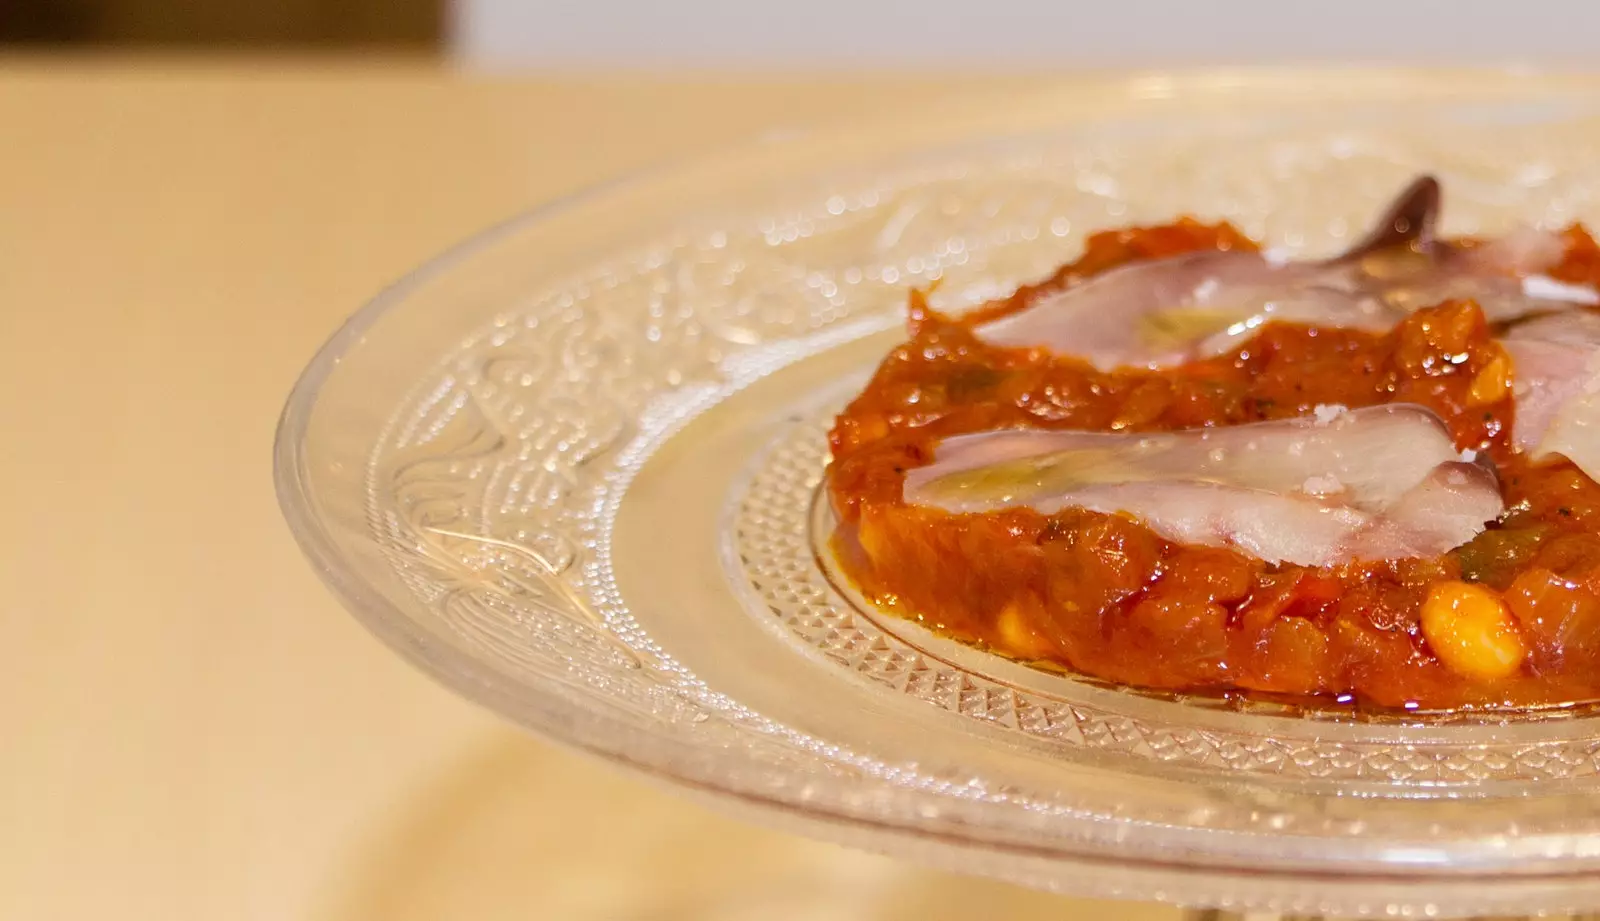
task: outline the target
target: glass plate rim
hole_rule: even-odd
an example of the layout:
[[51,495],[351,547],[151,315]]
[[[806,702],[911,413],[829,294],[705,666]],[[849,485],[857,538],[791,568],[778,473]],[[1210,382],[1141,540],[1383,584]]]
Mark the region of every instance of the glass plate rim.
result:
[[[638,771],[720,795],[746,799],[765,809],[805,812],[818,819],[843,822],[869,829],[929,838],[929,829],[881,815],[869,816],[843,810],[831,812],[787,798],[717,782],[717,776],[665,767],[666,758],[640,757],[632,744],[598,744],[597,735],[612,742],[640,731],[603,714],[588,714],[591,724],[580,731],[545,708],[531,710],[525,697],[504,692],[470,676],[475,661],[465,653],[431,644],[389,600],[372,590],[350,566],[318,519],[308,487],[302,438],[324,381],[353,344],[418,287],[492,245],[532,225],[564,215],[583,204],[673,175],[680,167],[703,164],[715,158],[748,156],[785,139],[770,138],[657,165],[603,182],[516,215],[466,238],[386,287],[353,314],[320,347],[295,382],[278,421],[274,445],[274,482],[280,508],[300,548],[339,600],[369,631],[435,680],[548,737]],[[1345,72],[1338,69],[1212,69],[1163,76],[1181,97],[1187,91],[1216,94],[1225,101],[1237,92],[1247,103],[1259,80],[1278,73],[1316,82]],[[1141,85],[1151,74],[1103,78],[1091,85],[1116,95],[1123,105],[1139,103]],[[1241,868],[1150,860],[1149,868],[1200,873],[1241,872]],[[1429,868],[1417,873],[1389,872],[1376,874],[1392,880],[1434,881],[1454,874]],[[1560,76],[1517,74],[1555,95],[1568,85]],[[1366,75],[1405,74],[1438,82],[1440,71],[1420,69],[1362,70]],[[1092,843],[1079,852],[1050,850],[1050,859],[1095,863]],[[1564,878],[1592,870],[1588,865],[1520,876],[1525,880]],[[1259,876],[1303,879],[1305,870],[1258,868]],[[693,745],[652,735],[652,745],[692,751]],[[566,698],[572,693],[553,682],[542,682],[543,692]],[[1090,111],[1078,116],[1090,124],[1101,114]],[[849,134],[850,126],[841,124],[827,134]],[[991,849],[1007,849],[1003,842],[984,842]],[[1374,873],[1374,867],[1363,866],[1360,874]]]

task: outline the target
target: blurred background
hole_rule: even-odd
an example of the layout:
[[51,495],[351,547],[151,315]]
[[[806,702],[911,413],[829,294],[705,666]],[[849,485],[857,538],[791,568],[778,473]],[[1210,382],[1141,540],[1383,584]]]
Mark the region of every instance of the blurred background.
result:
[[784,128],[858,117],[965,92],[1009,93],[1034,84],[1028,75],[1215,64],[1350,61],[1586,69],[1600,28],[1600,4],[1582,0],[1352,0],[1320,5],[1260,0],[1072,4],[1050,0],[265,0],[0,0],[0,426],[0,504],[17,523],[0,538],[0,749],[0,918],[22,921],[389,921],[551,919],[558,921],[883,921],[1176,919],[1168,908],[1084,902],[953,876],[748,827],[526,736],[431,684],[370,638],[333,601],[287,535],[271,492],[272,423],[298,371],[337,324],[379,288],[464,236],[519,211],[629,170]]
[[7,0],[0,4],[0,43],[106,48],[397,50],[435,52],[465,62],[512,67],[814,67],[822,65],[872,69],[897,66],[1079,69],[1087,67],[1321,61],[1528,65],[1549,68],[1584,67],[1593,51],[1600,6],[1583,0],[1531,0],[1511,6],[1488,0],[1348,0],[1319,8],[1276,0],[1230,0],[1218,3],[1154,0],[1135,3],[1066,3],[1049,0],[813,0],[803,3],[768,3],[745,0],[598,0],[279,0],[269,3],[235,3],[228,0]]
[[0,4],[0,41],[49,47],[110,48],[122,47],[203,50],[272,49],[359,49],[392,48],[432,50],[441,49],[448,16],[445,0],[276,0],[260,3],[219,0],[7,0]]

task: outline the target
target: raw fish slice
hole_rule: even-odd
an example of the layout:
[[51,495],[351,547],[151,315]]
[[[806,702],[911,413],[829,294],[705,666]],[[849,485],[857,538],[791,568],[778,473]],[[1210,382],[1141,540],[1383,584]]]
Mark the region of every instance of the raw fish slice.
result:
[[934,463],[908,472],[903,493],[905,502],[960,513],[978,513],[1028,506],[1047,515],[1070,507],[1132,515],[1169,540],[1190,544],[1231,547],[1268,561],[1311,565],[1442,553],[1469,540],[1504,509],[1496,479],[1489,467],[1462,462],[1442,421],[1425,407],[1399,404],[1350,411],[1320,406],[1316,416],[1229,427],[1142,434],[1011,429],[953,437],[937,445]]

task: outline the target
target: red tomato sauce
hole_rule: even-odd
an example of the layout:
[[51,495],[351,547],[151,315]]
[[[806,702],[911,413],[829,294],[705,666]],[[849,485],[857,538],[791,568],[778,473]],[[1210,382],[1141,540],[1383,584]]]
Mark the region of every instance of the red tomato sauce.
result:
[[[1072,357],[988,346],[971,332],[976,324],[1024,308],[1036,290],[1063,287],[1122,263],[1200,250],[1253,249],[1257,246],[1230,226],[1182,222],[1094,235],[1083,256],[1047,281],[957,320],[931,310],[920,292],[911,296],[908,341],[891,352],[831,430],[832,466],[826,488],[840,523],[833,546],[846,575],[878,606],[946,635],[1015,659],[1137,688],[1255,694],[1317,703],[1420,708],[1539,705],[1600,698],[1600,486],[1563,458],[1535,464],[1512,446],[1514,370],[1479,309],[1472,302],[1448,302],[1417,312],[1384,334],[1273,323],[1230,354],[1169,369],[1100,371]],[[1442,557],[1319,568],[1268,564],[1231,550],[1173,544],[1129,517],[1071,509],[1048,515],[1025,508],[968,516],[908,505],[901,499],[905,470],[931,462],[934,443],[953,435],[1011,426],[1138,432],[1229,425],[1307,415],[1319,404],[1362,407],[1393,402],[1422,403],[1447,422],[1458,448],[1486,452],[1499,469],[1508,512],[1477,538]],[[1419,624],[1429,588],[1444,582],[1473,582],[1491,590],[1511,614],[1526,654],[1515,674],[1488,680],[1452,671],[1433,651]],[[1600,248],[1581,226],[1566,230],[1567,256],[1550,274],[1564,281],[1600,284]]]

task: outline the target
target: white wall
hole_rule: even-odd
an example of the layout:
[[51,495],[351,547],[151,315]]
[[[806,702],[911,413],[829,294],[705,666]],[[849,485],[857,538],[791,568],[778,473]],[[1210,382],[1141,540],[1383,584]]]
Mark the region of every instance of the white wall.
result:
[[1150,0],[1144,2],[1045,0],[554,0],[455,0],[453,45],[462,60],[495,66],[751,66],[779,68],[821,65],[861,67],[964,65],[1037,68],[1142,67],[1185,64],[1347,60],[1396,62],[1523,63],[1552,68],[1600,68],[1600,0]]

